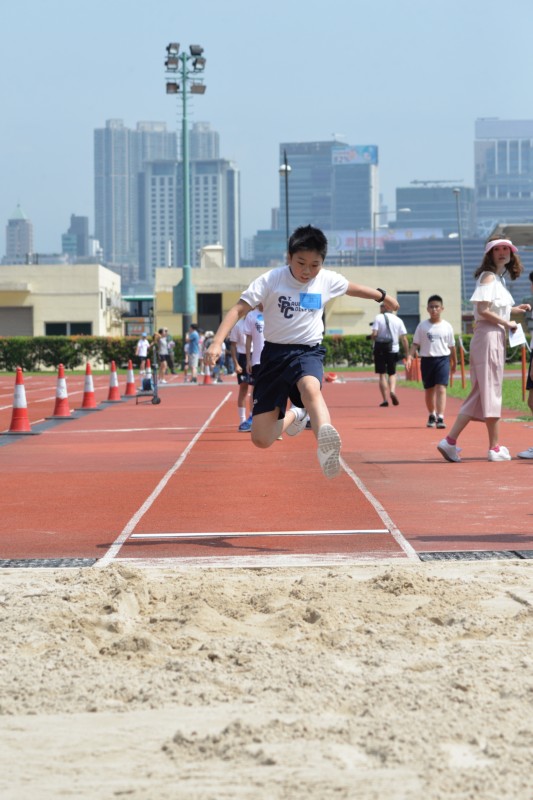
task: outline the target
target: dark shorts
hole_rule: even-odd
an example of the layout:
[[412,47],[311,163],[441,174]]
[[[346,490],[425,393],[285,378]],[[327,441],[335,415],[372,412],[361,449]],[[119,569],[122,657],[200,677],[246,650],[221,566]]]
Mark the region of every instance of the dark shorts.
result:
[[252,384],[252,377],[246,370],[247,363],[247,359],[246,354],[238,353],[237,356],[238,363],[242,369],[242,373],[238,373],[237,376],[238,384]]
[[394,375],[396,372],[396,367],[399,356],[399,352],[389,352],[387,343],[381,346],[377,341],[374,345],[374,358],[375,372],[378,374],[383,374]]
[[529,390],[533,389],[533,381],[531,378],[531,367],[533,359],[533,348],[530,353],[529,366],[528,374],[527,378],[526,389]]
[[326,352],[325,348],[320,344],[314,345],[290,345],[265,342],[254,388],[253,403],[253,414],[255,415],[279,409],[278,419],[284,418],[288,400],[300,408],[304,407],[301,396],[296,384],[304,376],[315,376],[322,387],[323,371],[323,363]]
[[450,371],[450,360],[449,356],[441,356],[437,357],[421,357],[421,372],[424,389],[434,388],[437,384],[447,386],[449,381]]

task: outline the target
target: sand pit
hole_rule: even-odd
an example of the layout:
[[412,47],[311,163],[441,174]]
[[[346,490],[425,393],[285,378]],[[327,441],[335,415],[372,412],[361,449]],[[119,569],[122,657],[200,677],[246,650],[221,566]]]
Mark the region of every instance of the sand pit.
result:
[[53,798],[173,800],[214,800],[248,798],[403,800],[448,798],[532,800],[533,794],[533,562],[504,561],[476,563],[380,563],[338,568],[160,571],[124,566],[78,570],[1,570],[0,575],[0,709],[1,713],[0,796],[5,800]]

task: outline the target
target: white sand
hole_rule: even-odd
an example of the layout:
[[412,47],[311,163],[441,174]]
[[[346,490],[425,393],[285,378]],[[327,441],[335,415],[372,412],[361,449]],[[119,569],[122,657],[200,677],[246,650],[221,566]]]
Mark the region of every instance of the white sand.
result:
[[337,568],[161,571],[120,566],[80,570],[0,570],[0,796],[5,800],[132,798],[136,800],[218,800],[240,798],[407,800],[533,799],[533,562],[506,561],[474,563],[379,563]]

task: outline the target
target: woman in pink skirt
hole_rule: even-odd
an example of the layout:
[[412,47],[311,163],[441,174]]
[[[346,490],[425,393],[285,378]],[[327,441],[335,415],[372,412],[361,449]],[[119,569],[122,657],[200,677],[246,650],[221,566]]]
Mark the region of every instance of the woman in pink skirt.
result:
[[447,437],[439,442],[438,449],[445,459],[451,462],[460,462],[457,439],[471,420],[483,421],[487,428],[489,442],[488,461],[510,461],[511,457],[507,448],[499,445],[499,424],[502,402],[502,387],[506,349],[506,332],[516,330],[517,323],[511,320],[511,314],[522,314],[531,309],[528,304],[516,305],[505,284],[504,272],[514,281],[521,274],[523,267],[515,247],[509,239],[493,238],[487,242],[483,260],[475,275],[477,280],[475,290],[471,298],[474,306],[475,328],[470,347],[470,370],[472,389]]

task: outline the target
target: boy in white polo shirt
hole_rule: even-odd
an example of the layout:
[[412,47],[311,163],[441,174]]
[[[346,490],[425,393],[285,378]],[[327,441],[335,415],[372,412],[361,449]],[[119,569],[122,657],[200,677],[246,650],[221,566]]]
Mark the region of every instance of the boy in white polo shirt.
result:
[[442,319],[442,313],[444,309],[442,297],[433,294],[428,300],[427,310],[430,318],[420,323],[415,330],[410,351],[411,358],[418,351],[421,358],[422,379],[425,391],[425,401],[429,416],[426,425],[430,428],[445,428],[444,415],[446,403],[446,392],[450,374],[450,370],[454,372],[457,364],[454,332],[450,323]]

